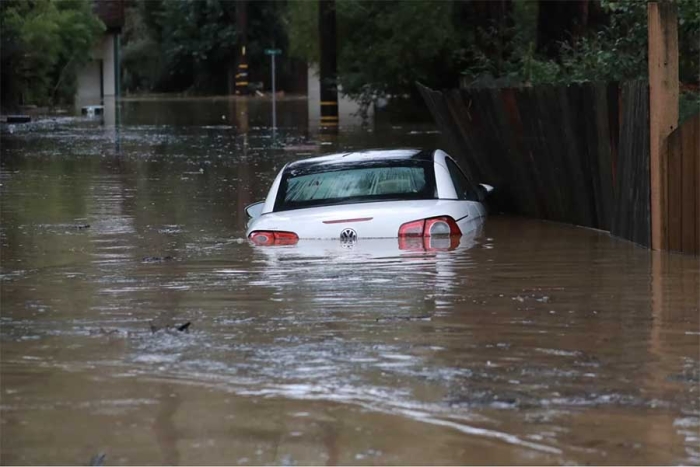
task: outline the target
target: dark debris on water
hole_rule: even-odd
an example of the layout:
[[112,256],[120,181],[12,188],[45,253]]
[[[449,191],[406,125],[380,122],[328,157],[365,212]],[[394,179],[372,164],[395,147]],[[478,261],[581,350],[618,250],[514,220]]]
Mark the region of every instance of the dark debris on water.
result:
[[189,333],[189,329],[192,323],[189,321],[181,325],[165,326],[159,326],[152,322],[150,324],[150,329],[152,333],[155,333],[162,330],[167,331],[176,331],[180,332]]
[[103,466],[105,461],[106,455],[105,453],[98,453],[91,458],[88,465],[91,466]]
[[171,261],[175,260],[175,257],[171,256],[162,256],[164,257],[156,256],[150,256],[142,258],[142,262],[145,263],[159,263],[164,262]]
[[431,321],[433,316],[427,315],[421,315],[419,316],[389,316],[376,318],[376,322],[382,322],[403,321]]

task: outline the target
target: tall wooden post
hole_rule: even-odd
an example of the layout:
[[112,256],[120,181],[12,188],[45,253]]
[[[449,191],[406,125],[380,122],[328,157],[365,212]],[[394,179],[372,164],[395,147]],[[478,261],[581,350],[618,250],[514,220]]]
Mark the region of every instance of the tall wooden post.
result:
[[335,0],[319,0],[319,28],[320,50],[320,121],[320,126],[323,131],[336,132],[339,123],[338,110],[337,69],[336,23]]
[[237,0],[235,9],[236,15],[236,30],[238,37],[238,51],[237,64],[235,78],[235,95],[244,95],[248,94],[248,64],[246,51],[247,43],[247,0]]
[[657,250],[667,248],[668,191],[667,178],[668,171],[667,156],[663,148],[666,138],[678,125],[679,82],[678,59],[677,7],[675,3],[665,1],[660,3],[652,2],[648,3],[648,54],[650,105],[650,148],[651,236],[652,249]]

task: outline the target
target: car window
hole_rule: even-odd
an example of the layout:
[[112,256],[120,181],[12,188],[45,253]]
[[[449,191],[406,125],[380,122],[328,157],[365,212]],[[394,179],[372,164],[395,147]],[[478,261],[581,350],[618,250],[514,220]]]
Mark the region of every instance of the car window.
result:
[[466,177],[456,163],[450,159],[446,158],[445,160],[447,165],[448,170],[457,194],[457,199],[464,200],[475,200],[476,198],[470,189],[470,185]]
[[432,169],[432,163],[425,162],[402,161],[402,164],[386,164],[382,166],[372,165],[361,165],[344,167],[339,170],[314,170],[310,172],[291,172],[284,175],[279,190],[274,211],[339,204],[408,199],[435,199],[434,173]]

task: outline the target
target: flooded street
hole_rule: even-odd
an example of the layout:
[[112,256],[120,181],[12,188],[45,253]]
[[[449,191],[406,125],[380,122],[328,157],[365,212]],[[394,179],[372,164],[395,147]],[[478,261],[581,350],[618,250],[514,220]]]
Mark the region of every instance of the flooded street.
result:
[[[97,453],[104,452],[108,464],[700,464],[700,258],[650,252],[600,231],[503,216],[491,216],[479,231],[463,238],[457,251],[435,253],[398,250],[397,240],[368,240],[346,250],[330,242],[303,241],[292,247],[251,247],[245,238],[245,205],[263,199],[277,171],[287,162],[325,152],[376,147],[437,147],[440,138],[431,124],[381,125],[343,129],[337,137],[320,136],[309,129],[305,100],[279,102],[278,132],[269,130],[269,102],[222,100],[125,101],[117,127],[79,117],[2,129],[1,175],[0,464],[85,464]],[[190,321],[187,333],[174,329]]]

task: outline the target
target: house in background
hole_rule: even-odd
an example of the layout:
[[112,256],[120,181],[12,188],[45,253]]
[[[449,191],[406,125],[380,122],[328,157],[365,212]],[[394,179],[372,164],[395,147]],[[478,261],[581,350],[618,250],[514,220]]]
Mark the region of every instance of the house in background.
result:
[[114,116],[115,100],[120,94],[120,76],[119,72],[120,50],[120,34],[124,25],[125,11],[125,0],[92,0],[93,11],[107,27],[92,49],[91,59],[78,74],[76,101],[76,106],[78,110],[86,106],[104,106],[105,120],[107,124],[110,114]]

